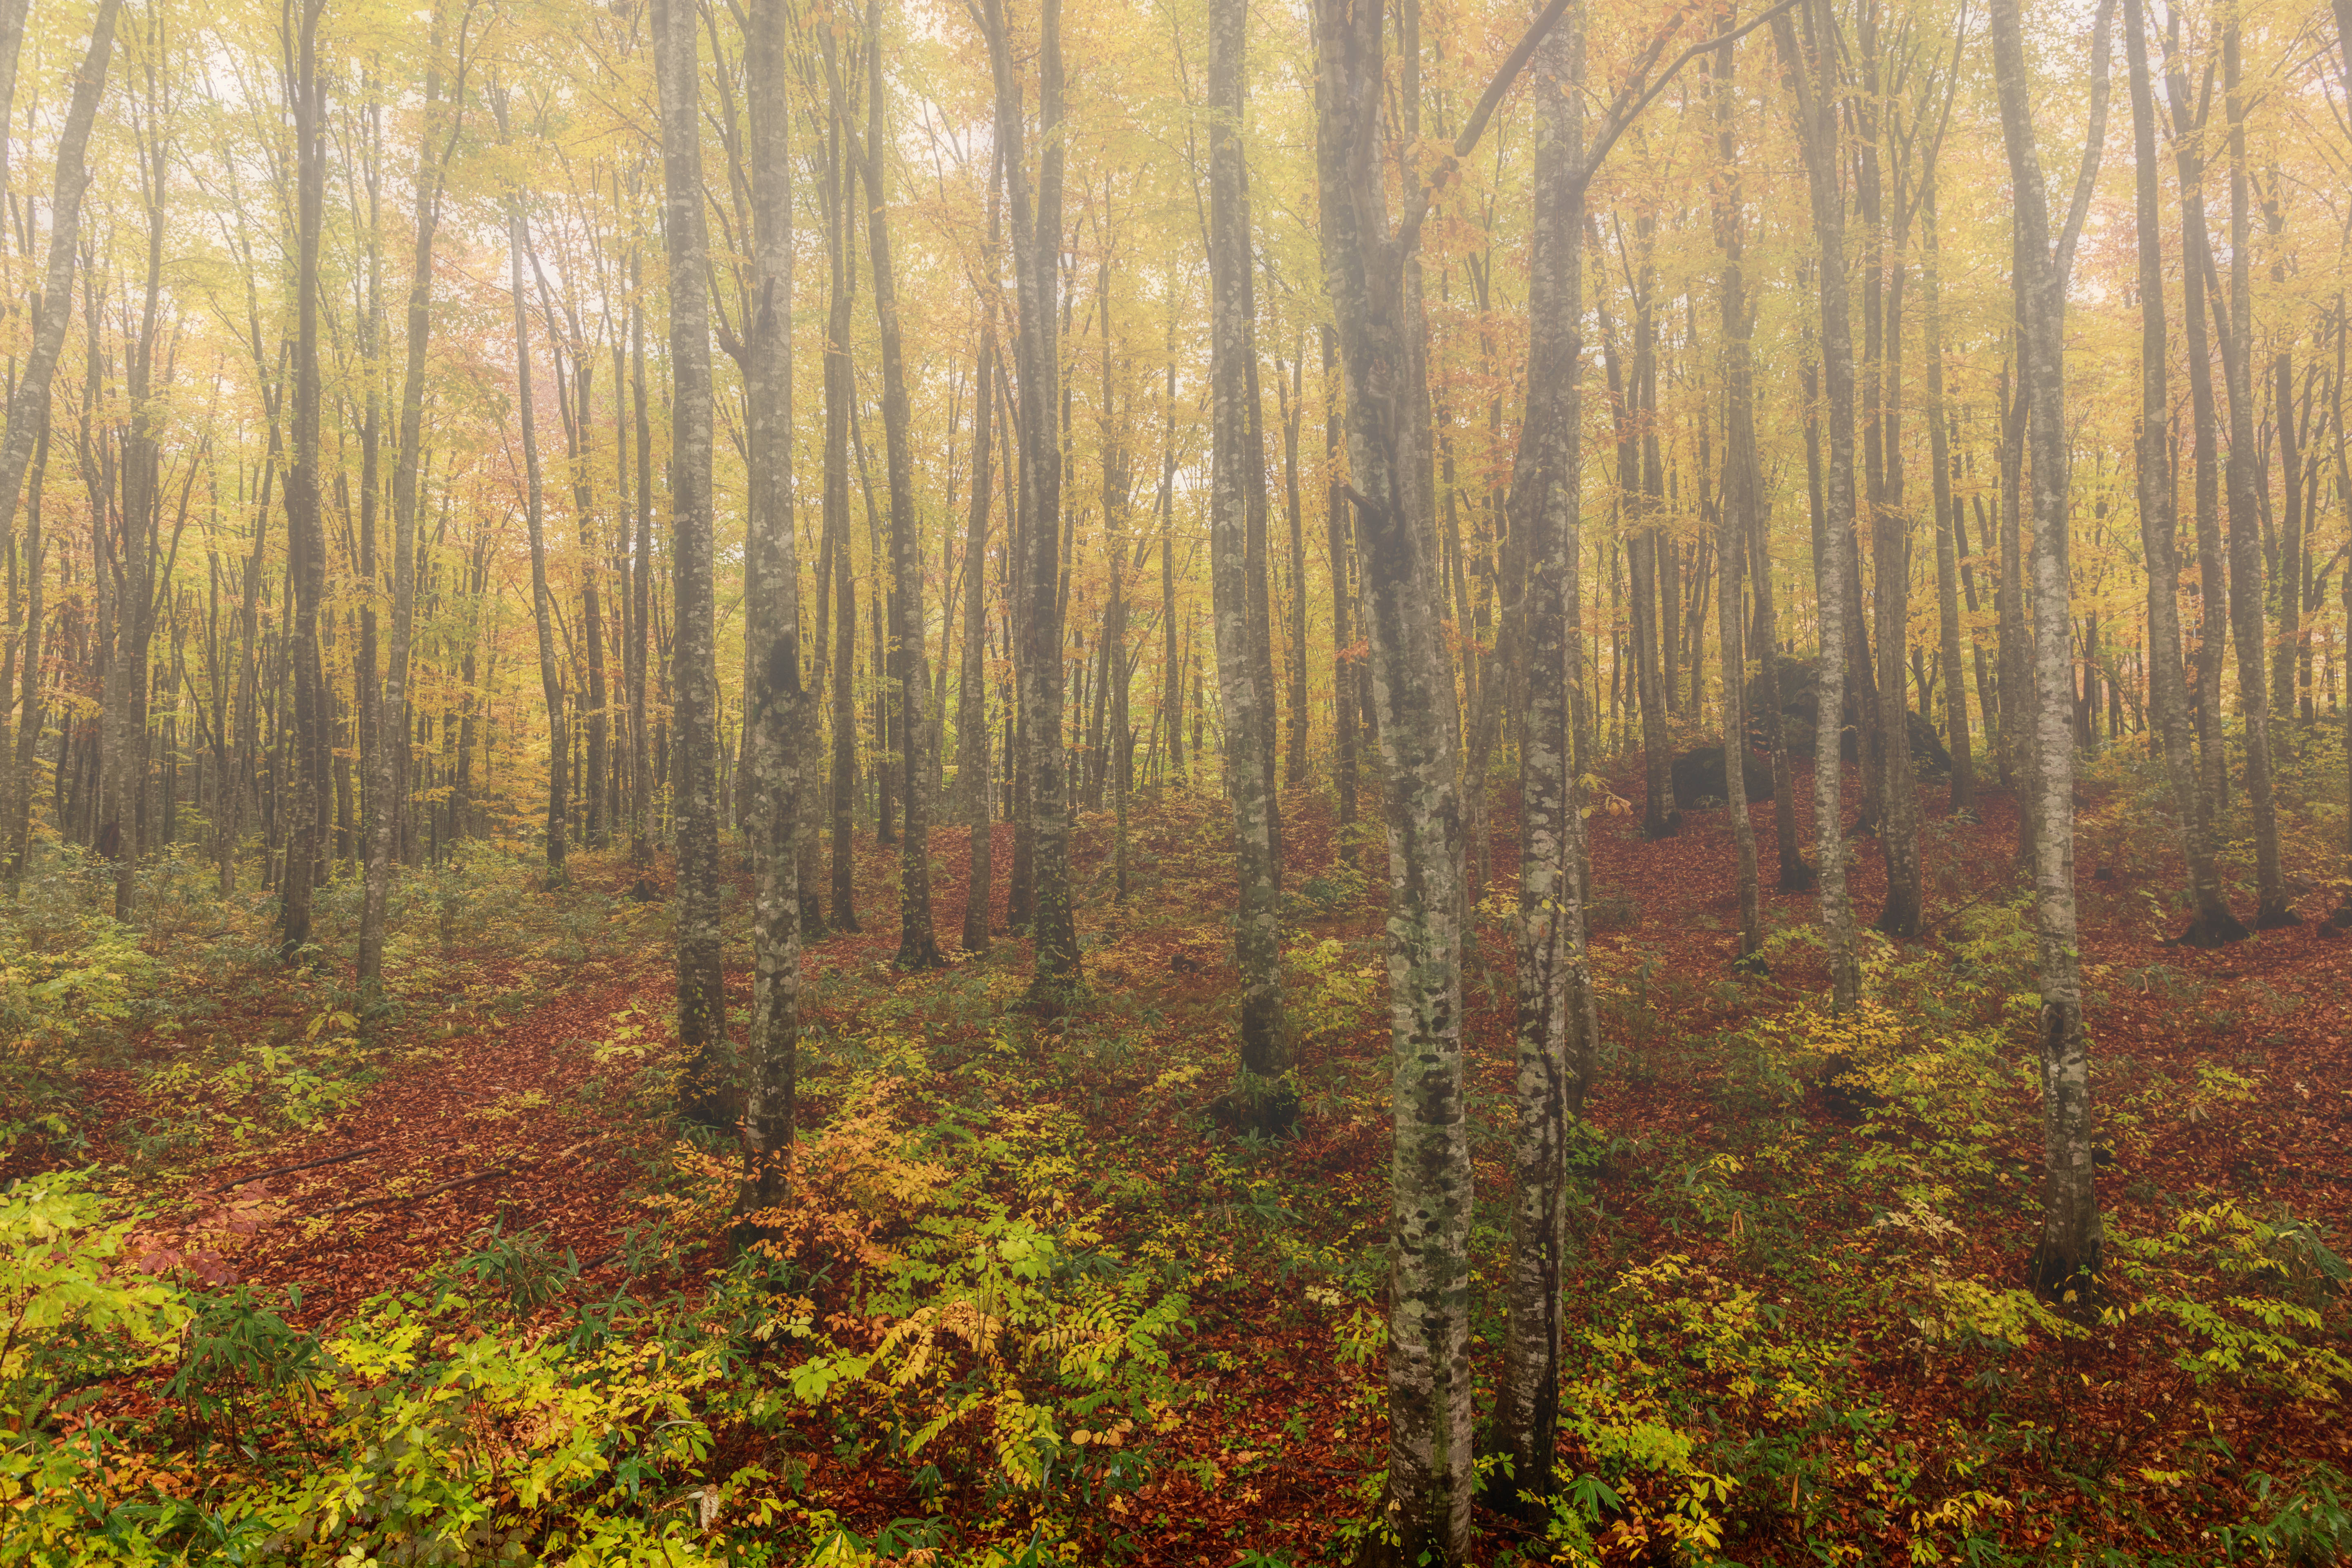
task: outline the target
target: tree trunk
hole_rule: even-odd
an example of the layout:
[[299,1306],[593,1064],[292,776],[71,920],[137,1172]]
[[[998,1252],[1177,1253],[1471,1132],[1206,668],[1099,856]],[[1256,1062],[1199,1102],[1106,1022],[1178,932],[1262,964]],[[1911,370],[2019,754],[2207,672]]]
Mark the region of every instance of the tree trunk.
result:
[[1034,199],[1024,148],[1024,108],[1002,0],[982,0],[995,93],[995,126],[1010,190],[1016,277],[1021,431],[1021,602],[1016,612],[1021,643],[1021,768],[1030,819],[1031,926],[1034,953],[1030,1005],[1046,1012],[1060,1011],[1082,984],[1069,869],[1070,833],[1063,737],[1065,681],[1060,592],[1062,514],[1058,333],[1063,168],[1060,0],[1044,0],[1038,57],[1040,156]]
[[443,40],[443,13],[437,5],[433,14],[427,60],[425,120],[418,144],[415,256],[405,315],[405,351],[393,481],[394,539],[392,624],[369,804],[370,816],[357,973],[363,1005],[380,1005],[385,912],[402,815],[402,759],[408,746],[407,689],[415,595],[415,559],[426,351],[429,345],[434,247],[449,150],[436,140],[445,135],[453,144],[463,117],[452,112],[446,132],[441,121],[440,50]]
[[1282,1079],[1289,1068],[1281,989],[1279,916],[1273,822],[1275,805],[1265,755],[1274,697],[1257,644],[1252,595],[1253,516],[1263,516],[1265,474],[1248,442],[1249,365],[1254,356],[1247,313],[1252,251],[1243,190],[1245,5],[1243,0],[1213,0],[1209,24],[1211,348],[1213,464],[1210,517],[1215,646],[1225,740],[1223,776],[1234,819],[1238,905],[1234,926],[1241,1034],[1235,1110],[1250,1127],[1271,1131],[1291,1120],[1296,1097]]
[[285,483],[289,527],[289,595],[292,602],[294,626],[289,652],[294,691],[292,773],[286,797],[286,858],[280,889],[281,948],[287,962],[297,962],[312,938],[312,897],[324,825],[320,814],[318,786],[326,780],[325,693],[319,644],[319,607],[324,594],[324,537],[320,524],[319,465],[320,378],[318,348],[319,244],[323,208],[322,89],[317,73],[315,43],[320,0],[306,0],[290,43],[296,59],[293,83],[297,165],[297,319],[292,458]]
[[1333,699],[1339,827],[1351,827],[1358,820],[1358,754],[1359,663],[1353,656],[1352,611],[1357,589],[1351,579],[1352,551],[1345,483],[1341,475],[1341,406],[1337,342],[1330,327],[1321,329],[1326,421],[1325,457],[1327,529],[1333,616]]
[[1846,658],[1848,551],[1853,539],[1854,488],[1853,369],[1844,244],[1843,200],[1837,176],[1840,138],[1836,62],[1828,0],[1806,0],[1811,13],[1810,50],[1801,53],[1794,25],[1784,12],[1772,25],[1797,92],[1800,138],[1805,161],[1817,243],[1823,372],[1828,401],[1829,456],[1824,476],[1824,521],[1816,568],[1821,626],[1814,779],[1820,914],[1830,959],[1833,1007],[1843,1011],[1857,1000],[1858,985],[1842,824],[1842,740]]
[[2155,118],[2141,0],[2123,0],[2135,150],[2138,281],[2142,319],[2142,401],[2137,436],[2137,499],[2147,583],[2147,679],[2149,697],[2172,789],[2195,914],[2183,941],[2193,946],[2215,946],[2250,934],[2224,901],[2215,862],[2210,798],[2198,784],[2179,619],[2176,490],[2170,465],[2168,366]]
[[2209,818],[2219,824],[2225,811],[2227,771],[2221,699],[2222,667],[2227,649],[2226,557],[2220,517],[2219,418],[2212,381],[2206,283],[2211,266],[2203,196],[2202,111],[2192,112],[2190,90],[2172,40],[2168,40],[2167,96],[2173,118],[2173,142],[2181,207],[2184,340],[2189,378],[2195,473],[2194,496],[2199,569],[2199,621],[2190,693],[2199,742],[2200,785]]
[[849,348],[855,278],[855,182],[843,144],[848,132],[845,105],[835,102],[827,139],[829,311],[824,371],[825,406],[824,502],[825,539],[830,540],[835,643],[831,651],[831,719],[829,924],[839,931],[859,931],[855,899],[852,829],[857,779],[854,671],[856,660],[855,590],[849,558],[849,421],[856,391]]
[[2047,1177],[2045,1226],[2033,1265],[2034,1285],[2053,1296],[2071,1289],[2101,1268],[2103,1235],[2094,1181],[2087,1055],[2081,1014],[2074,882],[2072,688],[2068,567],[2068,482],[2063,402],[2062,268],[2053,259],[2048,205],[2031,118],[2019,0],[1993,0],[1990,37],[2004,140],[2011,165],[2023,310],[2019,331],[2021,388],[2026,404],[2034,520],[2032,574],[2035,602],[2036,752],[2035,870],[2041,955],[2042,1059]]
[[[1740,925],[1738,961],[1744,964],[1760,953],[1762,942],[1758,859],[1746,786],[1747,728],[1744,708],[1746,667],[1740,582],[1746,541],[1759,525],[1750,337],[1754,326],[1744,275],[1744,196],[1738,179],[1738,153],[1735,126],[1734,45],[1726,41],[1716,53],[1715,111],[1718,129],[1717,218],[1717,243],[1722,252],[1721,306],[1725,343],[1726,455],[1717,535],[1719,653],[1722,677],[1722,719],[1727,809],[1734,838]],[[1769,666],[1772,649],[1763,650]]]
[[965,637],[959,692],[957,789],[968,827],[969,874],[961,946],[968,952],[986,952],[990,940],[992,857],[989,731],[987,718],[985,653],[988,630],[985,585],[989,517],[992,498],[992,447],[997,355],[997,256],[1001,242],[999,195],[1002,172],[1000,163],[992,173],[989,197],[989,237],[985,257],[983,318],[977,376],[973,435],[973,484],[966,545],[965,584]]
[[1528,308],[1528,403],[1507,501],[1511,537],[1521,548],[1523,634],[1528,658],[1521,771],[1521,874],[1516,925],[1514,1195],[1504,1376],[1496,1399],[1496,1445],[1510,1459],[1508,1479],[1493,1485],[1496,1506],[1527,1521],[1544,1518],[1554,1484],[1561,1341],[1560,1295],[1567,1245],[1566,1141],[1592,1075],[1597,1037],[1585,944],[1582,832],[1574,761],[1574,700],[1580,658],[1572,629],[1581,458],[1582,237],[1587,181],[1581,98],[1585,70],[1583,11],[1574,7],[1542,42],[1532,66],[1538,115]]
[[907,970],[939,967],[943,962],[934,933],[930,903],[929,825],[923,738],[929,734],[921,559],[914,507],[911,442],[899,320],[887,221],[886,169],[890,147],[880,34],[880,0],[869,0],[867,18],[869,39],[868,127],[865,145],[865,174],[874,297],[880,340],[889,515],[891,658],[898,691],[897,721],[901,751],[900,942],[895,962]]
[[552,600],[547,579],[543,521],[543,483],[538,450],[523,268],[529,231],[520,192],[511,198],[509,224],[520,434],[525,470],[527,531],[530,555],[533,614],[540,673],[549,727],[546,857],[551,879],[560,881],[565,875],[570,740],[561,668],[556,653]]
[[680,1106],[694,1119],[716,1124],[724,1119],[727,1045],[719,926],[719,813],[715,727],[718,696],[715,663],[712,518],[712,409],[709,286],[699,134],[697,11],[677,0],[656,0],[653,20],[664,153],[665,233],[669,262],[670,350],[673,376],[671,472],[673,590],[675,597],[673,706],[677,752],[675,798],[677,879],[677,1033],[689,1062]]
[[782,1197],[788,1174],[782,1155],[793,1138],[800,1016],[801,952],[798,837],[814,736],[800,643],[799,567],[792,499],[792,202],[789,133],[791,71],[787,0],[751,0],[744,14],[744,83],[749,122],[753,250],[744,331],[748,500],[746,634],[753,651],[746,752],[751,770],[749,823],[754,862],[752,1010],[749,1039],[746,1135],[757,1170],[756,1201],[765,1206]]
[[1924,177],[1922,213],[1926,263],[1922,271],[1923,336],[1937,526],[1936,546],[1939,648],[1945,672],[1947,738],[1952,760],[1949,811],[1954,817],[1976,818],[1975,775],[1966,685],[1962,678],[1958,557],[1966,552],[1959,541],[1961,521],[1954,491],[1944,373],[1940,289],[1941,280],[1936,172],[1931,163]]
[[[2300,923],[2284,889],[2273,786],[2264,631],[2264,563],[2259,514],[2263,472],[2256,439],[2252,378],[2251,221],[2245,131],[2246,102],[2239,82],[2239,36],[2234,22],[2222,34],[2226,109],[2229,123],[2231,251],[2227,322],[2219,320],[2220,299],[2213,299],[2230,406],[2230,442],[2226,465],[2231,624],[2238,663],[2241,717],[2245,730],[2247,790],[2255,842],[2258,895],[2255,930],[2275,929]],[[2289,412],[2278,410],[2282,426],[2290,421]]]

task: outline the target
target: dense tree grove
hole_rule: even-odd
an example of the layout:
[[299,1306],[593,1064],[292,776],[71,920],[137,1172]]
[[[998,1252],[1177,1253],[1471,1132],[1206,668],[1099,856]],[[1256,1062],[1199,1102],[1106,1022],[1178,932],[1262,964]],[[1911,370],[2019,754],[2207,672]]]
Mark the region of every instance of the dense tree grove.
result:
[[[2018,879],[2042,1140],[2014,1284],[2074,1324],[2118,1267],[2100,1204],[2099,1047],[2085,1000],[2123,984],[2082,957],[2083,779],[2108,758],[2159,782],[2131,831],[2162,847],[2148,916],[2188,952],[2328,918],[2352,843],[2315,847],[2352,779],[2294,796],[2351,710],[2352,11],[2272,0],[1814,0],[1078,4],[1072,0],[444,0],[195,7],[173,0],[0,0],[1,518],[0,847],[12,884],[69,851],[109,867],[114,921],[140,926],[142,867],[200,862],[224,900],[260,889],[288,974],[350,976],[353,1032],[393,1029],[407,1000],[386,936],[403,891],[478,846],[536,858],[543,890],[609,863],[667,922],[680,1123],[744,1160],[727,1234],[746,1246],[793,1202],[807,952],[843,931],[887,928],[904,974],[1016,952],[1026,980],[1002,1005],[1053,1040],[1104,991],[1091,924],[1148,877],[1141,837],[1174,800],[1214,801],[1233,1006],[1207,1045],[1217,1124],[1255,1147],[1300,1124],[1299,1058],[1329,987],[1300,984],[1297,911],[1338,873],[1370,879],[1389,1052],[1380,1498],[1363,1550],[1393,1563],[1470,1562],[1475,1504],[1541,1534],[1573,1472],[1561,1390],[1572,1209],[1606,1140],[1587,1105],[1613,1054],[1594,963],[1596,824],[1674,841],[1725,810],[1723,982],[1803,975],[1826,1029],[1868,1035],[1889,965]],[[2003,852],[1952,870],[1951,834],[2001,802],[2017,825]],[[748,990],[731,991],[728,913],[748,894]],[[1304,892],[1300,801],[1337,847]],[[1499,985],[1500,1046],[1468,1020]],[[891,847],[887,878],[856,871],[861,841]],[[1499,1105],[1470,1058],[1508,1057]],[[1803,893],[1801,942],[1767,918]]]

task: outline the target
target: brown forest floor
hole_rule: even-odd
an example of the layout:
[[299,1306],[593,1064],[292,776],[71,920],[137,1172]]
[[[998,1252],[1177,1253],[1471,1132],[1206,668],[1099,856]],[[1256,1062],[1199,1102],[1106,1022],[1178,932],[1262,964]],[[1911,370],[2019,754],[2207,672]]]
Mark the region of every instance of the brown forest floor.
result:
[[[172,1162],[144,1248],[149,1265],[301,1291],[300,1321],[327,1324],[499,1226],[508,1235],[534,1230],[579,1256],[592,1288],[619,1280],[647,1170],[670,1135],[613,1091],[595,1053],[632,1008],[659,1021],[671,1005],[667,953],[655,947],[527,963],[460,933],[441,960],[440,1023],[413,1008],[404,1047],[344,1111],[260,1144],[217,1138]],[[2174,866],[2147,833],[2094,826],[2077,851],[2097,1091],[2193,1075],[2199,1062],[2226,1058],[2255,1081],[2254,1099],[2199,1120],[2159,1121],[2099,1181],[2113,1222],[2139,1234],[2162,1228],[2167,1205],[2200,1193],[2292,1211],[2339,1236],[2352,1220],[2349,942],[2319,926],[2332,896],[2306,896],[2304,926],[2214,952],[2162,946],[2147,893],[2173,887]],[[1688,812],[1680,836],[1648,844],[1631,815],[1592,817],[1594,881],[1628,911],[1593,934],[1596,965],[1622,992],[1604,1017],[1618,1053],[1587,1114],[1615,1143],[1600,1180],[1607,1244],[1579,1221],[1588,1265],[1569,1293],[1590,1303],[1621,1259],[1687,1253],[1725,1276],[1773,1289],[1733,1234],[1706,1234],[1659,1200],[1667,1164],[1743,1148],[1746,1130],[1721,1091],[1721,1064],[1685,1047],[1779,1009],[1821,981],[1801,948],[1766,979],[1728,984],[1737,918],[1731,838],[1722,810]],[[1301,1304],[1301,1281],[1255,1276],[1238,1255],[1220,1280],[1213,1249],[1195,1274],[1194,1329],[1176,1352],[1194,1417],[1160,1440],[1152,1481],[1104,1526],[1145,1564],[1231,1564],[1244,1547],[1313,1561],[1383,1455],[1361,1400],[1368,1374],[1336,1354],[1340,1317]],[[1087,1118],[1114,1157],[1180,1202],[1218,1136],[1202,1112],[1226,1072],[1231,962],[1215,919],[1230,897],[1211,803],[1137,799],[1132,846],[1139,890],[1132,913],[1111,912],[1106,816],[1086,819],[1077,855],[1090,983],[1151,1037],[1137,1058],[1065,1067],[1038,1090]],[[1299,1131],[1255,1167],[1320,1205],[1301,1222],[1341,1251],[1378,1245],[1384,1227],[1388,1129],[1375,1113],[1322,1110],[1311,1097]],[[2174,1386],[2158,1345],[2095,1335],[2031,1364],[2015,1399],[2130,1445]],[[858,888],[867,928],[810,949],[813,1024],[853,1030],[879,998],[916,999],[937,980],[887,971],[897,942],[890,850],[860,835]],[[1481,1224],[1496,1223],[1506,1190],[1511,961],[1507,926],[1485,920],[1465,986]],[[1931,945],[1963,910],[2010,887],[2015,808],[2003,791],[1983,791],[1980,823],[1948,818],[1941,784],[1922,784]],[[1898,1324],[1853,1322],[1847,1383],[1919,1431],[1979,1419],[1951,1370],[1927,1366]],[[2229,1437],[2244,1468],[2284,1475],[2319,1460],[2352,1467],[2352,1431],[2273,1406],[2206,1402],[2198,1417]],[[898,1468],[845,1462],[812,1438],[810,1489],[863,1530],[925,1510]],[[2038,1226],[2037,1147],[2021,1138],[2005,1149],[2016,1200],[2006,1220],[1964,1240],[1963,1253],[1983,1275],[2016,1279]],[[1864,1527],[1846,1543],[1759,1515],[1725,1549],[1740,1561],[1803,1562],[1843,1543],[1863,1561],[1901,1552],[1902,1531]],[[1300,1070],[1308,1082],[1376,1082],[1386,1071],[1383,1016],[1377,1000],[1356,1026],[1310,1037]],[[318,997],[189,975],[221,993],[215,1037],[282,1038]],[[128,1159],[131,1133],[163,1110],[127,1069],[84,1079],[98,1158]],[[1327,796],[1297,791],[1284,802],[1289,888],[1328,877],[1340,848]],[[2070,1482],[2021,1463],[1983,1483],[2024,1501],[1999,1531],[2029,1562]],[[2148,1501],[2136,1551],[2158,1550],[2168,1516],[2193,1557],[2193,1533],[2245,1500],[2224,1487],[2206,1503]],[[937,929],[951,948],[966,897],[962,830],[935,835]],[[1378,877],[1370,896],[1302,921],[1371,963],[1380,922]],[[1755,807],[1769,921],[1801,926],[1813,899],[1774,894],[1771,806]],[[1851,1122],[1810,1082],[1794,1116],[1808,1137],[1851,1137]],[[1182,1115],[1146,1092],[1171,1059],[1205,1067]],[[1492,826],[1492,896],[1511,889],[1514,835],[1506,801]],[[1861,920],[1875,915],[1885,883],[1868,839],[1853,894]],[[584,858],[577,875],[618,899],[625,875],[617,858]],[[965,1548],[1012,1524],[958,1509]],[[1820,1268],[1853,1267],[1834,1229],[1819,1237]],[[1025,973],[1024,944],[1003,939],[987,963]],[[1012,834],[998,828],[999,929]],[[777,1438],[723,1436],[735,1462]],[[137,1041],[140,1061],[169,1059],[174,1039]],[[730,1004],[739,1020],[749,1001],[730,952]],[[827,1112],[821,1089],[803,1102],[804,1123]],[[1043,1054],[1084,1021],[1043,1030]],[[1506,1551],[1508,1535],[1486,1530],[1482,1555]],[[1806,787],[1800,840],[1811,843]]]

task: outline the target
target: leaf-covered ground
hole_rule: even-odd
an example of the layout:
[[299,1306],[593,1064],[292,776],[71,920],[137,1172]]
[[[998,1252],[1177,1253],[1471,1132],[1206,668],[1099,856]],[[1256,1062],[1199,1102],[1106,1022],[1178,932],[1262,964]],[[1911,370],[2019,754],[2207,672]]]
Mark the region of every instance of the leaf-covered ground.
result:
[[[860,840],[862,931],[811,947],[797,1195],[781,1213],[739,1217],[734,1146],[671,1123],[667,914],[631,899],[620,856],[581,855],[562,889],[490,854],[414,879],[399,913],[393,1017],[356,1019],[333,963],[293,977],[267,961],[259,904],[217,898],[192,869],[161,877],[114,1021],[31,1029],[9,1084],[7,1176],[84,1165],[126,1229],[95,1278],[170,1282],[183,1310],[146,1341],[128,1331],[8,1360],[22,1543],[43,1488],[79,1487],[89,1551],[409,1561],[884,1558],[1175,1564],[1339,1560],[1370,1519],[1384,1435],[1379,1366],[1389,1132],[1376,843],[1306,791],[1284,802],[1301,1122],[1292,1138],[1234,1140],[1214,1114],[1232,1077],[1227,848],[1215,803],[1173,792],[1135,801],[1126,900],[1108,869],[1112,821],[1089,815],[1078,837],[1087,1005],[1050,1021],[1017,1010],[1027,952],[1016,936],[932,974],[896,973],[895,848]],[[1951,820],[1927,784],[1928,936],[1869,951],[1869,1005],[1843,1020],[1821,1016],[1811,898],[1771,895],[1771,808],[1759,805],[1770,973],[1735,977],[1732,844],[1720,808],[1650,844],[1627,815],[1591,819],[1605,1068],[1579,1151],[1558,1552],[1607,1562],[2207,1562],[2333,1551],[2352,1527],[2344,1387],[2347,942],[2321,925],[2336,894],[2314,883],[2299,926],[2215,952],[2167,947],[2177,875],[2144,780],[2118,766],[2085,790],[2078,861],[2111,1266],[2102,1296],[2050,1311],[2015,1289],[2040,1221],[2031,930],[2018,900],[2011,804],[1990,790],[1980,823]],[[1507,1201],[1512,828],[1503,802],[1467,974],[1482,1375],[1491,1375]],[[90,939],[70,865],[53,859],[20,918],[27,952]],[[936,923],[950,945],[966,898],[963,832],[933,840]],[[729,899],[730,1006],[747,1008],[747,879]],[[2298,817],[2296,869],[2322,873],[2341,816]],[[1484,1517],[1482,1561],[1540,1555],[1535,1541]],[[1874,915],[1883,877],[1865,838],[1856,908]],[[542,1382],[461,1373],[467,1347]],[[997,829],[998,931],[1012,833]]]

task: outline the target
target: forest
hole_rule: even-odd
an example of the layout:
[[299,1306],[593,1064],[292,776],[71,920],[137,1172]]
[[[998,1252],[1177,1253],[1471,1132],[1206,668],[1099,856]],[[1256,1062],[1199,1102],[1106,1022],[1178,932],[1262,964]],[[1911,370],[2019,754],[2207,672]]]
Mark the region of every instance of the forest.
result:
[[2352,1560],[2352,0],[0,0],[0,1563],[682,1568],[2320,1564]]

